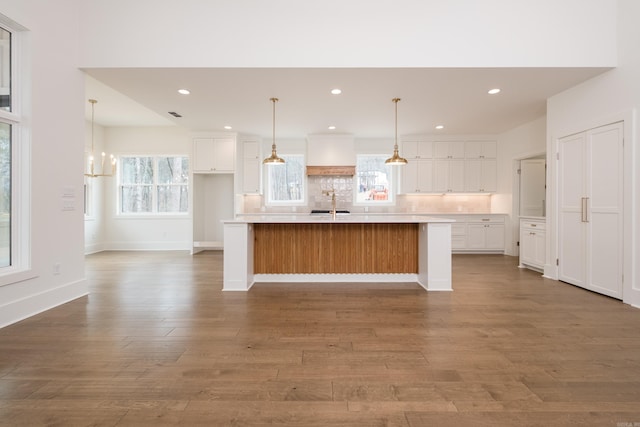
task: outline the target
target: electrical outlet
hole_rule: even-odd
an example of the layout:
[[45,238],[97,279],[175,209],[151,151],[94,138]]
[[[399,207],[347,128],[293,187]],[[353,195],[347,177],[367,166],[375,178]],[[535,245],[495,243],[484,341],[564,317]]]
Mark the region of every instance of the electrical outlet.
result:
[[55,275],[59,275],[60,273],[60,263],[55,263],[53,266],[53,274]]

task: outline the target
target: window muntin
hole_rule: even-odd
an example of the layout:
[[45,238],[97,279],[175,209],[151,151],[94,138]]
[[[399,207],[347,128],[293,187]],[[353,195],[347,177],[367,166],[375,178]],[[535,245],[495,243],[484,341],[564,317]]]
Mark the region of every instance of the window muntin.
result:
[[305,185],[306,181],[305,170],[305,160],[304,155],[280,154],[278,155],[286,161],[281,165],[269,165],[267,168],[267,204],[272,205],[296,205],[303,204],[305,199]]
[[119,162],[120,168],[120,186],[119,191],[120,207],[119,214],[183,214],[188,212],[188,190],[189,162],[186,156],[133,156],[131,157],[122,157]]
[[367,155],[357,155],[356,161],[355,204],[367,204],[376,205],[393,203],[393,168],[385,163],[387,155],[365,154]]

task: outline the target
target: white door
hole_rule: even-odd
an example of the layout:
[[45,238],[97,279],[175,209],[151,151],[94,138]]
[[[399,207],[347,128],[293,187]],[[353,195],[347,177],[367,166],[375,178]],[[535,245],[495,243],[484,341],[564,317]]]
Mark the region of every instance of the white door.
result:
[[623,123],[617,123],[595,129],[590,132],[588,143],[588,157],[590,173],[587,182],[589,194],[586,203],[588,232],[587,236],[588,242],[587,262],[590,289],[606,295],[622,299],[623,221]]
[[622,197],[623,161],[623,123],[615,123],[563,138],[559,142],[559,216],[558,229],[559,279],[578,286],[613,297],[622,299],[622,259],[623,227],[622,214],[623,202]]

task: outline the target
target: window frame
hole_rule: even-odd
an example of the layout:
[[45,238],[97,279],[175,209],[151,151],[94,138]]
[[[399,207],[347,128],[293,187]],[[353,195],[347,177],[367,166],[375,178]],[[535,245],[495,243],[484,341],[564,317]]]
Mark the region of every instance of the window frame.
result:
[[10,92],[10,111],[0,109],[0,122],[11,125],[11,221],[10,228],[11,236],[10,240],[11,262],[9,266],[0,268],[0,286],[9,285],[38,276],[37,272],[32,270],[31,259],[31,162],[31,131],[22,121],[22,96],[23,76],[29,73],[21,73],[25,51],[27,32],[0,14],[0,26],[11,34],[10,43],[10,71],[11,75]]
[[365,206],[369,207],[376,206],[396,206],[397,187],[398,175],[397,168],[393,166],[387,166],[390,168],[389,179],[390,181],[388,187],[388,196],[387,200],[370,200],[358,201],[358,183],[359,185],[358,170],[359,158],[364,157],[376,157],[385,160],[389,157],[387,153],[358,153],[356,156],[356,168],[353,185],[353,206]]
[[[191,215],[191,204],[189,200],[191,189],[191,184],[190,179],[192,166],[190,156],[186,154],[125,154],[118,156],[117,160],[118,164],[116,198],[116,216],[119,218],[183,218]],[[153,184],[138,184],[141,186],[149,186],[152,188],[151,193],[151,201],[152,211],[148,212],[122,212],[122,192],[124,185],[122,182],[123,162],[125,158],[152,158],[153,180]],[[167,184],[159,183],[158,168],[159,160],[168,158],[183,158],[188,162],[187,181],[183,184]],[[158,211],[158,187],[167,186],[185,187],[187,195],[187,204],[186,211],[182,212],[162,212]]]
[[293,200],[272,200],[271,191],[271,183],[270,168],[274,168],[287,167],[283,165],[266,165],[264,181],[266,183],[265,196],[265,206],[272,207],[280,207],[303,206],[307,204],[308,183],[305,169],[306,163],[306,155],[302,153],[290,153],[285,152],[283,153],[278,153],[278,156],[284,159],[286,166],[287,158],[294,157],[299,157],[303,161],[301,161],[303,169],[302,174],[301,197],[299,200],[291,201]]

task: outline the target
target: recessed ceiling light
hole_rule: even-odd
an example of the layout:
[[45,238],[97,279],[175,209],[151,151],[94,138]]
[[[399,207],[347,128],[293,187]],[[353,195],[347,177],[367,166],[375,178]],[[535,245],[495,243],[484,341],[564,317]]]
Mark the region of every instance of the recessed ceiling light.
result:
[[488,94],[494,95],[492,94],[497,94],[502,90],[498,88],[493,88],[488,91]]
[[223,129],[230,130],[233,128],[231,126],[227,125],[223,127],[225,128]]
[[329,128],[327,129],[331,130],[335,130],[336,128],[336,126],[332,125],[327,127]]
[[190,94],[190,91],[186,89],[179,89],[178,92],[183,95],[186,95]]
[[335,95],[338,95],[342,93],[341,89],[337,88],[331,90],[331,93]]
[[442,125],[438,125],[434,127],[436,128],[434,129],[438,129],[439,130],[444,128],[444,126]]

